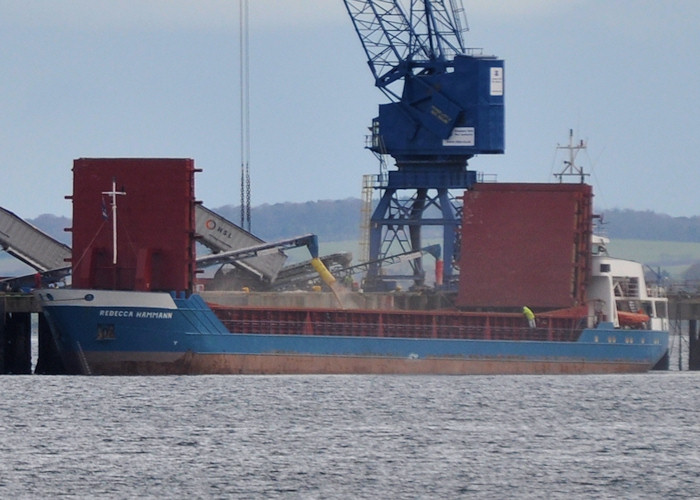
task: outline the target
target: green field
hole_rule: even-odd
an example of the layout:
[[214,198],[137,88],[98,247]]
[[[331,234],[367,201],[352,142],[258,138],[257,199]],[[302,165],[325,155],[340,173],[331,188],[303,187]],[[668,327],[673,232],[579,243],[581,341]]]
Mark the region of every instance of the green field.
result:
[[654,241],[638,240],[617,240],[610,243],[608,249],[611,256],[624,258],[644,263],[655,269],[660,268],[668,272],[672,278],[677,279],[694,263],[700,262],[700,243]]

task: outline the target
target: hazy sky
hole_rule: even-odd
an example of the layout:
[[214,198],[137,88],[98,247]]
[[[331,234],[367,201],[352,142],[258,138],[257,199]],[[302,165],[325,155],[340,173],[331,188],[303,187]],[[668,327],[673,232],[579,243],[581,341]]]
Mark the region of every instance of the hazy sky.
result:
[[[191,157],[204,172],[197,174],[197,197],[210,207],[239,203],[240,163],[238,27],[238,0],[0,0],[0,144],[3,177],[0,187],[0,205],[26,218],[48,213],[71,216],[71,203],[63,198],[72,192],[72,160],[81,157]],[[470,26],[467,43],[506,60],[506,154],[473,158],[470,168],[497,176],[499,181],[548,182],[565,158],[555,148],[567,142],[569,128],[588,143],[588,154],[579,158],[592,175],[597,207],[642,209],[675,215],[700,215],[699,146],[700,121],[700,2],[696,0],[463,0]],[[360,197],[362,175],[379,170],[374,156],[363,147],[367,128],[384,98],[373,86],[363,51],[341,0],[251,0],[251,158],[252,204]]]

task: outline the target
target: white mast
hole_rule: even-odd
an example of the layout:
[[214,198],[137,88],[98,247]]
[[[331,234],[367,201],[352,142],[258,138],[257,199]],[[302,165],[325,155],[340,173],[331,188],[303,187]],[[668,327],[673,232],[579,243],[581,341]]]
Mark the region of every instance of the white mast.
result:
[[102,192],[102,195],[108,195],[110,198],[111,207],[112,211],[112,220],[113,254],[113,264],[116,265],[117,261],[117,206],[116,199],[117,195],[126,195],[126,191],[116,191],[116,178],[113,177],[112,186],[112,190],[107,192]]
[[569,144],[566,146],[561,146],[557,145],[557,149],[569,150],[569,159],[564,161],[565,168],[560,173],[554,174],[559,180],[560,184],[562,182],[564,176],[576,176],[580,177],[580,181],[583,185],[585,181],[585,177],[590,174],[585,173],[582,167],[576,165],[576,157],[579,151],[586,149],[586,143],[581,139],[578,144],[574,144],[573,139],[573,130],[570,128],[569,135]]

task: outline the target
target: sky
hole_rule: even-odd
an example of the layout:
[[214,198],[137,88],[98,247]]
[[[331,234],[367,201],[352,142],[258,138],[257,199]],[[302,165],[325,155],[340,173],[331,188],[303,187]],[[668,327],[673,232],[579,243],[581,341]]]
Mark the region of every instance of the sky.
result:
[[[3,177],[0,187],[0,206],[28,219],[46,213],[71,217],[72,161],[81,157],[188,157],[203,171],[196,176],[196,197],[211,208],[240,203],[240,118],[239,4],[238,0],[0,0],[0,146]],[[567,143],[570,128],[588,147],[577,159],[590,174],[597,209],[649,210],[676,216],[700,216],[700,160],[696,151],[700,139],[700,3],[696,0],[463,0],[469,26],[466,44],[505,59],[506,151],[503,155],[481,155],[470,160],[470,168],[497,178],[498,182],[550,182],[566,158],[556,147]],[[361,197],[362,175],[379,173],[377,160],[364,146],[369,124],[385,98],[373,83],[359,39],[341,0],[250,1],[250,173],[252,205]]]

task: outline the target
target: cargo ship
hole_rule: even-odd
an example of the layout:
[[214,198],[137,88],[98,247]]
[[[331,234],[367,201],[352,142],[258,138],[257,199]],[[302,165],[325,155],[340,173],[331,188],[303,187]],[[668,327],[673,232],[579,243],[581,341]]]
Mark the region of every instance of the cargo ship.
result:
[[[663,365],[669,347],[667,305],[661,289],[646,285],[642,264],[607,256],[607,239],[592,234],[591,188],[584,184],[483,184],[464,194],[464,205],[460,284],[451,309],[404,310],[391,306],[360,308],[222,304],[204,300],[195,289],[194,162],[188,159],[81,159],[74,162],[72,286],[35,290],[67,373],[105,375],[202,374],[559,374],[643,372]],[[309,246],[314,265],[329,287],[339,287],[320,261],[316,242]],[[152,179],[168,179],[168,189],[156,190],[147,187]]]

